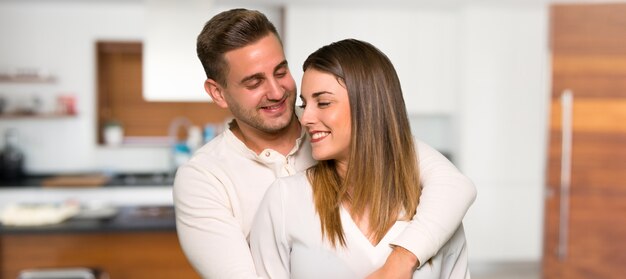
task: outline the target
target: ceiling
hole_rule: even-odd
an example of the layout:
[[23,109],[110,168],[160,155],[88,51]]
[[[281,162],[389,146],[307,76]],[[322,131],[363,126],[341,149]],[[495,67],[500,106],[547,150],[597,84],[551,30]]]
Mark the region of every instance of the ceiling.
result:
[[222,3],[231,5],[235,4],[255,4],[284,5],[294,4],[303,5],[318,5],[321,3],[336,5],[361,5],[402,6],[454,6],[458,7],[462,6],[475,4],[500,6],[507,5],[545,5],[555,3],[607,3],[626,2],[626,0],[213,0],[218,3]]
[[[436,6],[440,5],[449,6],[461,6],[473,4],[498,5],[533,5],[540,4],[563,3],[626,3],[626,0],[202,0],[205,1],[211,1],[222,4],[235,5],[244,5],[248,4],[253,5],[265,4],[270,5],[288,5],[292,4],[303,5],[317,5],[321,4],[370,6],[374,5],[387,6]],[[0,0],[0,2],[92,2],[144,2],[148,0]],[[172,1],[170,0],[157,0],[160,1]]]

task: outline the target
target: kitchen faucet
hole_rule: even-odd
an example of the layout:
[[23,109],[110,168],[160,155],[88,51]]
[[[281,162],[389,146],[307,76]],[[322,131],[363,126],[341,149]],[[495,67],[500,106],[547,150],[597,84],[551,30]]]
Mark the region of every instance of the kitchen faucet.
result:
[[[193,151],[197,147],[190,144],[190,139],[193,140],[194,134],[197,132],[191,132],[197,128],[189,119],[185,117],[179,116],[172,120],[169,126],[168,136],[169,140],[169,144],[171,149],[170,159],[171,165],[171,175],[174,175],[178,167],[189,159]],[[187,139],[183,140],[178,140],[178,134],[181,127],[185,129],[187,135]]]

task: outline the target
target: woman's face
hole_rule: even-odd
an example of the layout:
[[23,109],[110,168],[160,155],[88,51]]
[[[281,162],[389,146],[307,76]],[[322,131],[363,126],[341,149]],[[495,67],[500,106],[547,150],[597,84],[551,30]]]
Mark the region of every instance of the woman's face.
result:
[[338,166],[344,171],[348,161],[351,133],[351,121],[349,100],[347,90],[337,79],[334,75],[309,68],[304,72],[301,89],[301,98],[303,103],[304,111],[300,119],[301,122],[311,137],[312,154],[314,159],[319,160],[336,160]]

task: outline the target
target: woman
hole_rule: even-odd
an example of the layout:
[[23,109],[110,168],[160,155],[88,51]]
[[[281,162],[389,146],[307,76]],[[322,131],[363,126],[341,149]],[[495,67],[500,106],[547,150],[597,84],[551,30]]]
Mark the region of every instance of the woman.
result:
[[[312,155],[319,163],[303,173],[277,180],[267,192],[256,216],[250,236],[251,249],[258,275],[268,278],[363,278],[382,265],[391,251],[389,242],[403,230],[416,211],[420,195],[418,161],[398,78],[392,64],[385,55],[369,43],[348,39],[320,48],[305,60],[301,95],[304,111],[300,121],[311,137]],[[413,278],[469,278],[464,232],[461,225],[451,238],[429,262],[413,273]],[[420,157],[436,152],[418,142]]]

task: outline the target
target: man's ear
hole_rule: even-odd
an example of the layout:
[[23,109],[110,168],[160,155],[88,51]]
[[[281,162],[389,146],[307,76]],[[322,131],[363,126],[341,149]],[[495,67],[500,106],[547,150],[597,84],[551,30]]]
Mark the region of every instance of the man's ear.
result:
[[228,105],[224,97],[224,89],[215,80],[211,79],[207,79],[204,84],[205,91],[207,92],[212,99],[215,104],[222,108],[228,108]]

